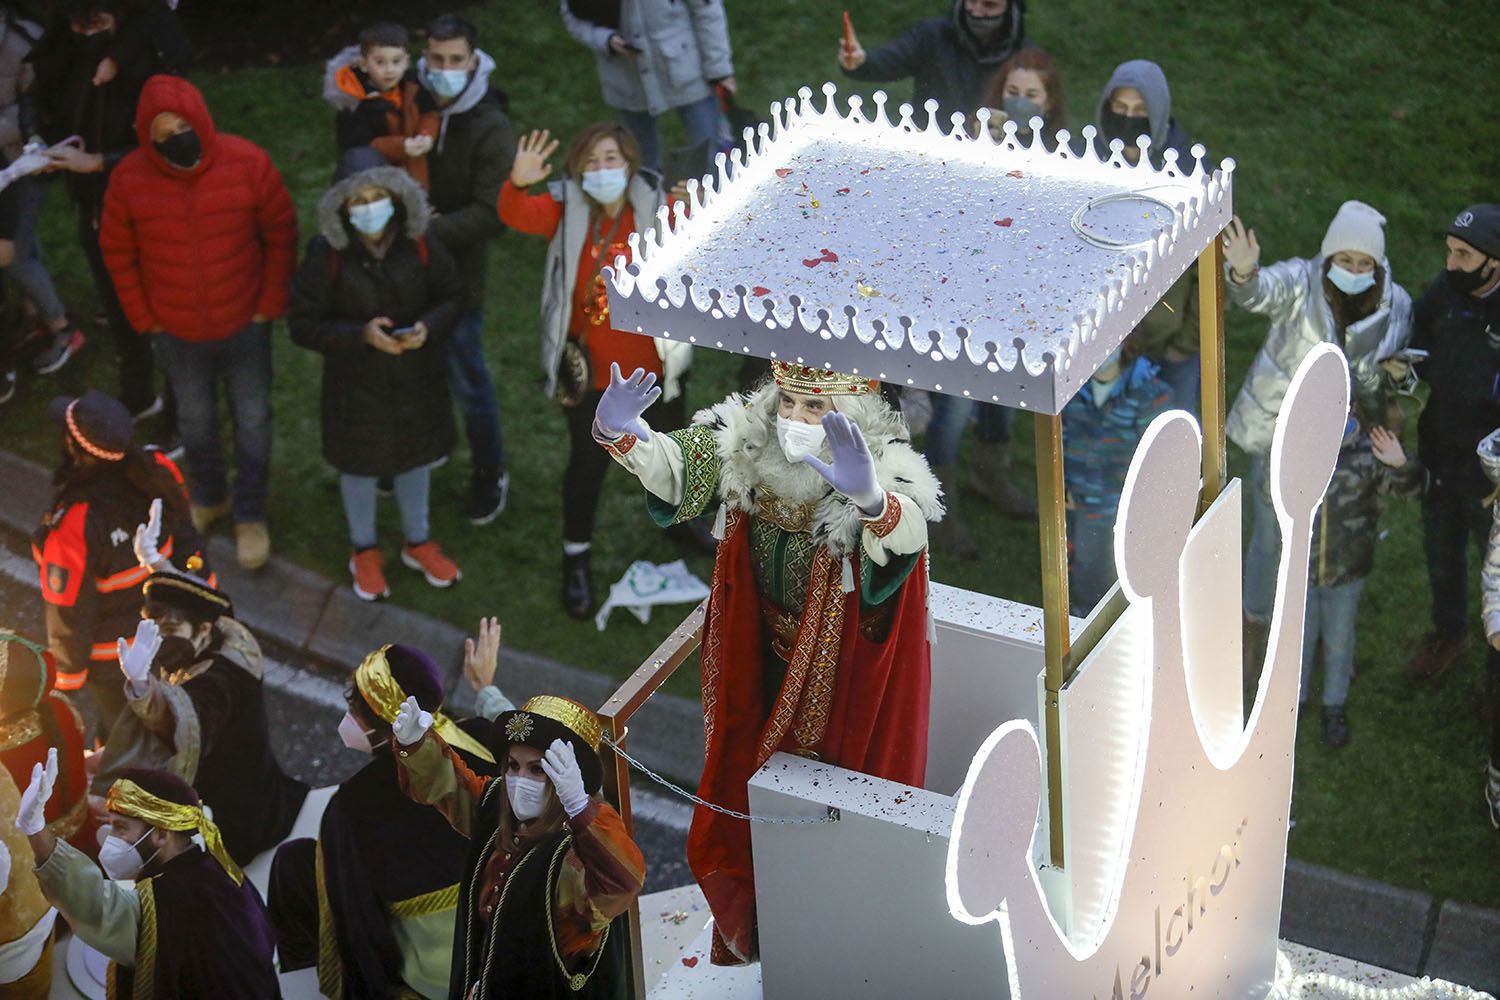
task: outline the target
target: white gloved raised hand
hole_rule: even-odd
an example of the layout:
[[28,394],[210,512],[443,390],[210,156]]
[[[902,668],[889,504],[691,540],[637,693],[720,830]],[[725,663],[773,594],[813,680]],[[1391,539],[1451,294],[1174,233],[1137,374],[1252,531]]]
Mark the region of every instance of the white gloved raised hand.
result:
[[401,705],[392,724],[393,735],[398,745],[409,746],[420,742],[432,725],[433,717],[431,713],[421,709],[414,697],[408,697]]
[[34,765],[31,780],[21,798],[15,823],[18,830],[29,837],[39,833],[45,828],[45,807],[51,796],[57,773],[57,752],[55,748],[49,748],[45,767],[40,763]]
[[135,532],[133,543],[133,550],[140,566],[156,571],[163,561],[158,549],[160,540],[162,503],[161,498],[155,498],[151,503],[147,522],[138,526]]
[[161,644],[159,625],[152,619],[142,619],[136,630],[133,644],[128,644],[124,638],[117,639],[117,651],[120,668],[136,692],[145,687],[151,668]]
[[569,818],[577,817],[588,806],[590,798],[584,787],[582,775],[572,744],[562,739],[554,739],[540,762]]

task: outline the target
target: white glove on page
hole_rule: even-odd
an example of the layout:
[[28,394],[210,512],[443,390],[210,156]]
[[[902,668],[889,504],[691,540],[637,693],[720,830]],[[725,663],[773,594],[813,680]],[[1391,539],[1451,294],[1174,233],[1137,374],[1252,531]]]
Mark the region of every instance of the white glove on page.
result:
[[133,543],[133,550],[138,562],[141,566],[155,571],[163,560],[158,550],[160,540],[162,503],[161,498],[155,498],[151,503],[147,522],[138,526],[135,532]]
[[49,747],[45,767],[40,763],[34,765],[30,783],[22,795],[15,822],[18,830],[29,837],[41,832],[45,826],[45,807],[51,796],[57,773],[57,750]]
[[565,740],[556,739],[551,744],[540,762],[543,770],[551,781],[558,797],[569,818],[575,817],[587,809],[590,799],[584,787],[582,776],[573,746]]
[[392,724],[393,735],[398,745],[409,746],[418,743],[432,726],[433,718],[431,713],[421,709],[414,697],[408,697],[401,705]]
[[146,687],[150,670],[161,644],[159,626],[152,619],[142,619],[136,630],[133,644],[128,644],[124,638],[117,640],[117,650],[120,668],[131,685],[133,691],[139,691]]

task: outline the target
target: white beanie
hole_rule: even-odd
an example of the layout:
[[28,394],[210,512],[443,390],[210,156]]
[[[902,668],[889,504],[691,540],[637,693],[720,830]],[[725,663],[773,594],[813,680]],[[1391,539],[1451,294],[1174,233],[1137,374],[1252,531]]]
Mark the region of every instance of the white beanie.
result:
[[1341,251],[1359,252],[1371,256],[1378,262],[1385,258],[1385,241],[1383,228],[1386,218],[1370,206],[1357,200],[1343,202],[1327,231],[1321,246],[1322,256],[1326,259]]

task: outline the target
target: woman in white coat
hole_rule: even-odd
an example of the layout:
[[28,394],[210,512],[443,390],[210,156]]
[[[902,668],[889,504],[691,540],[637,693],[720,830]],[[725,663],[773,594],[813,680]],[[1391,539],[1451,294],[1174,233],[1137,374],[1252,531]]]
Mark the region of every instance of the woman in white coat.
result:
[[1306,354],[1320,343],[1332,343],[1342,350],[1350,365],[1353,393],[1366,412],[1383,413],[1386,382],[1381,364],[1401,351],[1411,335],[1412,309],[1409,294],[1394,282],[1385,252],[1384,217],[1372,207],[1356,200],[1342,204],[1325,234],[1318,257],[1286,259],[1262,268],[1259,264],[1260,248],[1255,234],[1236,217],[1224,234],[1228,295],[1235,304],[1270,319],[1270,328],[1228,415],[1226,435],[1250,456],[1250,468],[1247,485],[1254,514],[1251,542],[1245,558],[1243,604],[1250,641],[1245,644],[1247,662],[1256,661],[1256,648],[1270,620],[1279,552],[1279,531],[1270,500],[1267,480],[1269,454],[1275,421],[1293,374]]

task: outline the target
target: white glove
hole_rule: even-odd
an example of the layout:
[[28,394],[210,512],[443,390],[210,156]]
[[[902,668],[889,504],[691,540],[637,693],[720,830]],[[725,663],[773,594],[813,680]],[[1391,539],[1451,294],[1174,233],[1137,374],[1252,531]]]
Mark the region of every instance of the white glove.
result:
[[572,744],[562,739],[555,739],[543,756],[540,765],[551,781],[558,797],[569,818],[577,817],[588,806],[590,799],[584,787],[581,773]]
[[10,875],[11,861],[12,861],[10,852],[4,841],[0,839],[0,895],[3,895],[7,888]]
[[39,763],[34,765],[30,783],[21,798],[15,823],[18,830],[29,837],[40,833],[45,827],[45,807],[51,796],[57,773],[57,752],[55,748],[49,748],[45,767]]
[[163,561],[158,549],[160,539],[162,503],[160,497],[151,501],[147,523],[138,525],[133,542],[134,553],[140,566],[154,570]]
[[421,709],[414,697],[408,697],[401,705],[392,724],[393,736],[399,745],[410,746],[419,742],[431,727],[433,720],[431,713]]
[[133,644],[128,644],[124,638],[117,639],[117,649],[120,668],[131,685],[133,691],[139,691],[146,687],[151,668],[161,644],[159,627],[153,619],[142,619],[136,630]]

